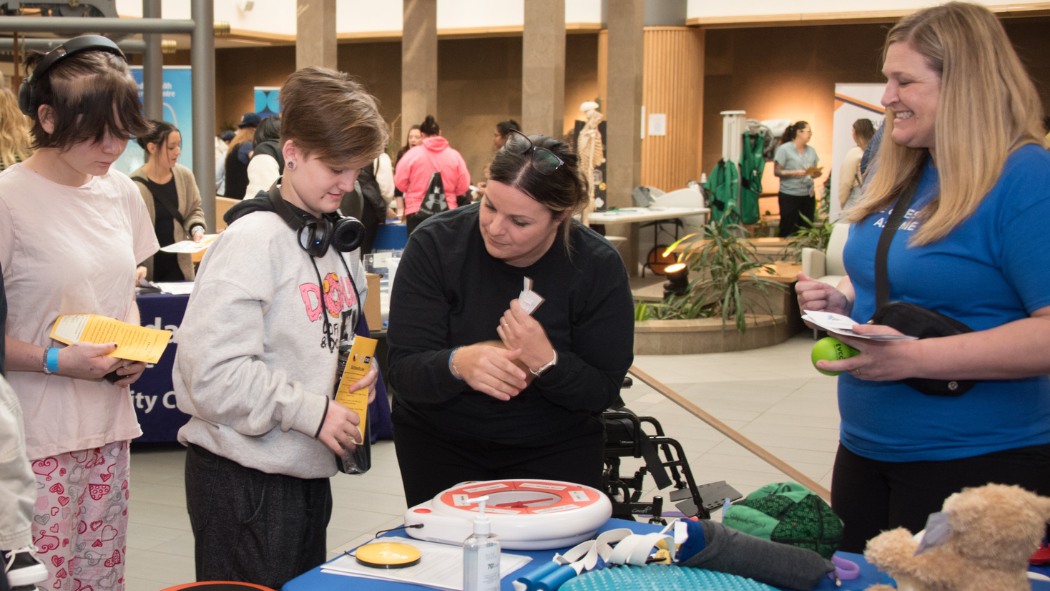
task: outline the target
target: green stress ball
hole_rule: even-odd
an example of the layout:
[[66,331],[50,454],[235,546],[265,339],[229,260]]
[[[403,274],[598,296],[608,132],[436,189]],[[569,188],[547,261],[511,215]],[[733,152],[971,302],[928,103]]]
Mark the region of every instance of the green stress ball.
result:
[[836,376],[842,373],[841,371],[829,371],[817,368],[817,361],[822,360],[833,361],[846,359],[859,354],[859,351],[834,338],[826,337],[816,342],[812,350],[811,357],[813,365],[821,373],[831,376]]

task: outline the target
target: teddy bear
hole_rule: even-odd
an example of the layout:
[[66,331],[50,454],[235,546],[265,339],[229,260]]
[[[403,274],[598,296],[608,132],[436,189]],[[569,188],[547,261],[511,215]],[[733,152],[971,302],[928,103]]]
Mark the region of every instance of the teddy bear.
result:
[[[1031,587],[1026,575],[1029,558],[1038,547],[1045,533],[1047,521],[1050,517],[1050,499],[1036,495],[1017,486],[990,484],[951,495],[944,503],[942,513],[931,517],[926,530],[916,537],[902,527],[884,532],[868,542],[864,555],[867,561],[894,578],[900,591],[1029,591]],[[894,591],[889,585],[870,586],[867,591]],[[936,540],[922,544],[922,535]],[[914,555],[921,545],[924,551]]]

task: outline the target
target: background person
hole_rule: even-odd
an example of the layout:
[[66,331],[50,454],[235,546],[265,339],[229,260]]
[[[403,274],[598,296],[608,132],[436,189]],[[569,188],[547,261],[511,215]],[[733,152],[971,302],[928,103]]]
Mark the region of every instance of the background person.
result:
[[[897,332],[886,326],[865,325],[875,312],[874,257],[881,230],[904,185],[921,178],[903,225],[897,230],[888,254],[889,300],[914,303],[964,322],[976,332],[949,337],[890,342],[841,338],[862,353],[848,360],[818,363],[822,369],[849,372],[838,377],[841,435],[832,484],[832,506],[846,524],[841,550],[857,552],[878,532],[899,526],[918,531],[949,494],[988,483],[1014,484],[1050,497],[1050,363],[1044,352],[1050,348],[1050,275],[1034,271],[1050,263],[1050,242],[1036,239],[1050,213],[1050,154],[1042,147],[1041,100],[996,16],[980,5],[953,2],[907,15],[889,32],[884,53],[886,123],[876,170],[865,191],[865,198],[846,215],[852,225],[843,256],[848,275],[835,289],[801,275],[797,288],[800,308],[849,314],[861,334]],[[908,377],[980,381],[957,398],[925,395],[899,381]]]
[[495,131],[493,137],[493,142],[494,146],[497,150],[503,147],[511,131],[521,131],[520,125],[515,120],[511,119],[506,121],[502,121],[496,124]]
[[852,127],[852,136],[856,145],[847,152],[839,171],[839,199],[842,211],[855,204],[860,195],[863,182],[863,176],[860,170],[861,159],[866,148],[875,132],[874,126],[870,119],[863,118],[855,121]]
[[814,219],[816,201],[814,179],[821,175],[821,169],[817,168],[819,158],[813,148],[808,145],[812,137],[812,129],[806,121],[798,121],[786,129],[782,137],[782,142],[774,154],[774,174],[781,179],[778,200],[780,214],[779,237],[786,238],[797,232],[803,222],[801,216],[805,216],[811,223]]
[[17,99],[12,91],[0,86],[0,171],[28,158],[32,154],[29,119],[19,110]]
[[266,193],[277,179],[283,175],[285,163],[280,144],[281,119],[275,115],[262,120],[253,137],[253,147],[247,170],[249,182],[245,194],[246,198],[256,198],[261,193]]
[[246,193],[248,182],[247,168],[253,147],[252,142],[255,131],[261,121],[260,116],[252,112],[244,114],[238,125],[238,132],[230,143],[230,149],[226,157],[225,166],[226,192],[224,196],[235,199],[243,199]]
[[[98,557],[126,556],[129,486],[130,440],[141,435],[128,387],[139,378],[146,364],[109,357],[116,344],[78,344],[62,346],[48,336],[59,315],[93,313],[137,325],[141,323],[134,297],[136,262],[150,257],[158,247],[146,207],[133,181],[110,166],[123,153],[130,135],[140,135],[150,130],[138,98],[138,88],[118,47],[103,37],[92,36],[67,42],[68,48],[87,43],[80,51],[60,52],[45,72],[38,67],[27,81],[26,110],[30,113],[35,154],[0,173],[0,259],[8,305],[5,340],[7,377],[18,398],[23,412],[27,457],[35,464],[36,494],[34,521],[49,526],[32,540],[51,575],[43,587],[72,589],[73,578],[56,576],[75,561],[80,588],[115,589],[124,576],[125,560],[103,560]],[[115,370],[116,383],[102,378]],[[29,65],[39,65],[39,56],[32,56]]]
[[[399,150],[393,163],[393,170],[396,174],[397,167],[404,155],[412,148],[421,145],[423,137],[419,125],[413,125],[409,130],[405,145]],[[397,217],[403,220],[405,215],[404,208],[404,192],[397,187],[395,182],[394,187],[394,206]]]
[[[205,235],[206,224],[201,205],[201,199],[192,170],[177,162],[181,149],[181,133],[169,122],[152,120],[152,130],[137,137],[137,141],[146,153],[146,163],[130,175],[136,184],[148,211],[160,246],[165,246],[185,240],[192,240],[199,243]],[[178,254],[159,251],[141,264],[149,281],[169,282],[178,281],[192,281],[194,277],[192,255],[185,253]]]
[[421,145],[408,151],[401,159],[395,171],[395,185],[404,192],[403,207],[399,201],[398,210],[404,210],[408,234],[411,234],[415,228],[424,218],[417,214],[423,203],[423,199],[434,172],[440,172],[445,196],[449,209],[455,209],[457,205],[457,196],[465,194],[470,188],[470,176],[465,163],[459,152],[449,146],[448,142],[441,136],[440,127],[433,117],[428,115],[420,128],[423,138]]
[[[633,357],[633,307],[626,270],[618,253],[606,240],[570,217],[587,204],[586,186],[577,169],[577,156],[565,143],[543,136],[518,136],[496,154],[484,200],[432,218],[409,237],[393,288],[388,335],[390,346],[390,378],[395,391],[393,416],[396,449],[408,506],[417,505],[460,481],[506,478],[548,478],[601,487],[605,436],[600,414],[616,400]],[[529,317],[516,301],[525,277],[532,278],[535,290],[547,300]]]

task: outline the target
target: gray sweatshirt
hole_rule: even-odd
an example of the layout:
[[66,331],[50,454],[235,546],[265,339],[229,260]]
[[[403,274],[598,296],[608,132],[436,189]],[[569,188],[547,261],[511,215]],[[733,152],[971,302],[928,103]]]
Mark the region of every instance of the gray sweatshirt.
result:
[[[177,337],[178,349],[172,373],[178,408],[193,417],[178,433],[180,443],[193,443],[249,468],[302,478],[332,477],[336,472],[335,455],[315,437],[334,389],[340,337],[352,334],[361,312],[340,256],[334,249],[315,261],[322,278],[321,286],[309,256],[297,245],[296,234],[275,213],[260,211],[243,216],[218,236],[204,258]],[[345,255],[363,304],[367,289],[358,251]],[[322,313],[328,316],[330,330],[327,336]]]

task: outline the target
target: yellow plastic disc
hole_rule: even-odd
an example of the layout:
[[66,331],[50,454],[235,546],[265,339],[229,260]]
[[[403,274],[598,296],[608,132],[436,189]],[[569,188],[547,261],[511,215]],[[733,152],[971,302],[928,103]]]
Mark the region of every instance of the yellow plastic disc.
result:
[[376,542],[359,547],[355,552],[355,556],[358,563],[368,567],[377,568],[405,568],[419,563],[421,554],[418,548],[406,544],[389,542]]

